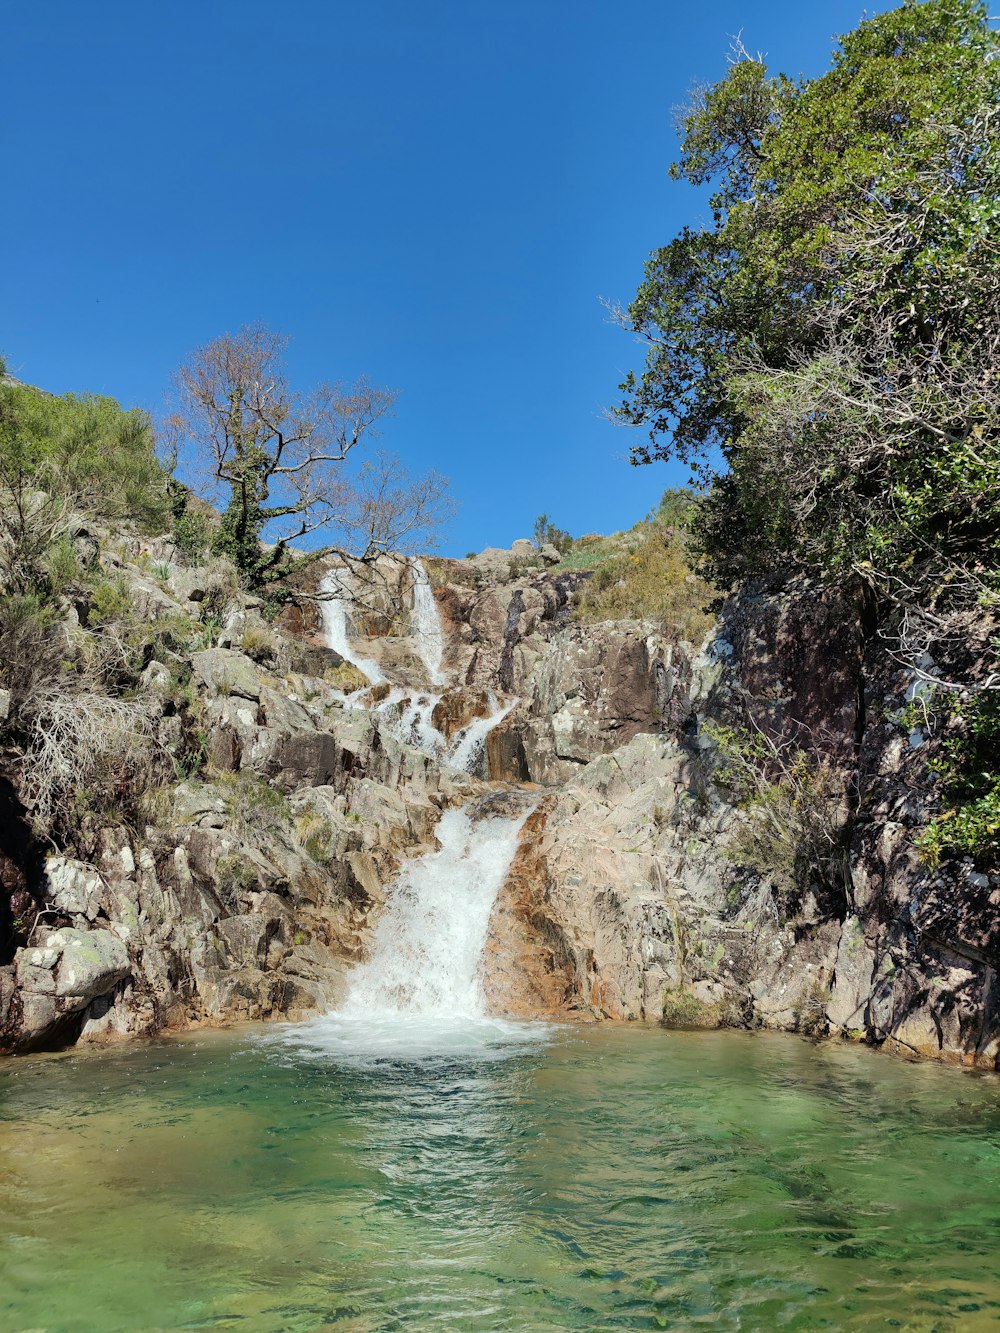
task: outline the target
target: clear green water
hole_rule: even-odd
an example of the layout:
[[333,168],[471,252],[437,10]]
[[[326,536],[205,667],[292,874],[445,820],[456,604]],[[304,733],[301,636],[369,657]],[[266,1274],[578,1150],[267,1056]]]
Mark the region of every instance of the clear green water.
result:
[[605,1028],[556,1030],[548,1042],[417,1060],[352,1061],[254,1032],[209,1035],[97,1053],[25,1058],[0,1066],[0,1328],[49,1330],[219,1328],[250,1330],[529,1329],[977,1329],[1000,1323],[1000,1080],[902,1062],[847,1046],[809,1044],[794,1038]]

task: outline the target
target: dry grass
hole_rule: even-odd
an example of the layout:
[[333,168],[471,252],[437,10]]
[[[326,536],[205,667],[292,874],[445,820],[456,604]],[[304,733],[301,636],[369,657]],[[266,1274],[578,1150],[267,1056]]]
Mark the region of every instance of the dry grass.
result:
[[603,545],[590,539],[578,554],[589,562],[576,564],[575,568],[594,568],[591,576],[580,593],[575,612],[576,619],[584,623],[618,619],[649,619],[681,638],[699,645],[711,627],[714,618],[705,609],[714,596],[714,589],[692,571],[682,535],[673,529],[654,523],[641,525],[630,533],[614,539],[603,539]]
[[25,752],[25,787],[30,800],[33,825],[40,831],[47,831],[59,817],[82,802],[91,810],[119,809],[123,814],[134,807],[154,778],[155,759],[154,734],[149,715],[141,703],[109,696],[89,689],[73,691],[54,687],[37,691],[32,700],[32,716]]

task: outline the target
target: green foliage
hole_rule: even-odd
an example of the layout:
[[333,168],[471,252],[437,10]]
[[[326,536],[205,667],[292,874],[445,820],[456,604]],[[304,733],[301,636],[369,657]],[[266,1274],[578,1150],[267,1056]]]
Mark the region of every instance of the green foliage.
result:
[[216,861],[214,877],[215,886],[224,904],[231,910],[237,908],[243,895],[257,888],[259,883],[258,873],[252,863],[238,854],[220,856]]
[[648,442],[633,451],[634,461],[678,457],[714,484],[694,523],[705,571],[719,586],[778,567],[796,567],[835,578],[854,572],[894,599],[949,606],[992,600],[998,586],[1000,532],[994,517],[1000,501],[1000,395],[995,374],[1000,320],[1000,154],[996,151],[1000,69],[1000,41],[980,0],[923,0],[868,19],[842,39],[829,72],[801,83],[770,75],[762,63],[741,52],[724,80],[698,97],[687,117],[675,178],[714,185],[712,227],[684,232],[652,256],[625,322],[650,341],[645,370],[626,378],[618,418],[648,430]]
[[90,595],[89,623],[96,626],[131,619],[134,609],[133,599],[129,583],[122,575],[112,578],[100,578],[94,585]]
[[536,548],[540,550],[547,544],[551,545],[563,555],[572,547],[572,538],[568,532],[555,526],[546,514],[541,514],[535,520],[532,539]]
[[68,535],[64,534],[54,540],[44,557],[44,567],[51,596],[57,597],[82,580],[83,572],[77,552],[72,540]]
[[714,1028],[730,1026],[741,1026],[743,1021],[739,1003],[729,994],[714,1002],[702,1001],[682,984],[667,989],[663,996],[661,1020],[666,1027],[691,1028]]
[[203,513],[186,506],[182,512],[174,518],[173,529],[173,537],[180,550],[192,561],[200,561],[210,544],[212,532],[207,516]]
[[315,810],[307,810],[296,819],[296,833],[304,849],[310,857],[320,865],[329,866],[335,861],[336,843],[334,832],[328,819]]
[[569,550],[564,554],[555,572],[573,572],[593,569],[620,552],[620,534],[610,537],[595,533],[585,535],[574,540]]
[[11,719],[16,719],[25,699],[29,697],[40,682],[54,675],[58,668],[58,621],[54,608],[37,594],[14,594],[0,597],[0,686],[11,691],[13,703]]
[[994,867],[1000,857],[1000,691],[990,690],[955,708],[950,718],[950,729],[955,733],[943,741],[941,753],[932,766],[942,780],[942,811],[920,838],[921,853],[926,861],[935,866],[945,855],[968,855],[983,867]]
[[230,828],[246,841],[253,841],[284,830],[291,824],[291,814],[286,798],[263,779],[252,773],[242,772],[235,775],[219,775],[217,780],[224,790],[227,817]]
[[775,743],[758,730],[707,723],[704,728],[705,735],[716,744],[719,758],[714,780],[733,796],[746,817],[726,848],[731,858],[773,881],[787,907],[810,886],[820,886],[842,894],[847,835],[842,787],[832,767],[799,747]]
[[150,423],[144,412],[123,410],[112,398],[72,395],[50,396],[23,385],[1,383],[0,388],[0,462],[17,458],[18,467],[32,477],[38,489],[64,498],[72,505],[106,519],[128,519],[145,532],[162,532],[170,518],[165,475],[155,456]]
[[588,623],[614,619],[651,619],[683,638],[699,644],[712,624],[706,609],[715,591],[693,572],[687,552],[687,528],[697,507],[690,491],[666,491],[657,509],[643,523],[613,539],[580,539],[558,568],[593,569],[593,574],[581,590],[575,610],[576,619]]

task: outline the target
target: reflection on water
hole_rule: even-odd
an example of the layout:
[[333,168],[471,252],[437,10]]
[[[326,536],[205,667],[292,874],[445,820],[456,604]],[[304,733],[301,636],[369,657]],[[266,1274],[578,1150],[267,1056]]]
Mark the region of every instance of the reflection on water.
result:
[[237,1327],[256,1330],[711,1328],[976,1330],[1000,1323],[1000,1080],[927,1066],[913,1066],[850,1047],[740,1034],[687,1034],[648,1029],[528,1029],[509,1023],[438,1033],[429,1048],[416,1031],[367,1032],[330,1018],[296,1028],[209,1035],[101,1053],[20,1059],[0,1067],[0,1327],[62,1330]]

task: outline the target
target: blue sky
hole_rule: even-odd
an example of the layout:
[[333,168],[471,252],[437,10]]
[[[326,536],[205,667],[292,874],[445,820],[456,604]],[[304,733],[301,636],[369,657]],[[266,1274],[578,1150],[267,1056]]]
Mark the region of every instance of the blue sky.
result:
[[288,360],[296,384],[366,375],[401,395],[381,441],[417,472],[433,466],[450,478],[460,509],[441,546],[453,555],[527,535],[541,510],[575,535],[627,527],[685,474],[661,464],[633,470],[626,461],[631,435],[601,419],[624,371],[641,360],[641,350],[607,322],[598,298],[630,299],[648,251],[705,214],[700,194],[665,177],[676,147],[672,116],[695,84],[721,77],[733,33],[787,74],[819,74],[827,64],[834,37],[862,18],[861,0],[673,3],[662,0],[383,0],[265,3],[255,0],[175,0],[170,5],[51,0],[6,7],[0,51],[0,126],[4,204],[0,212],[0,345],[16,375],[55,391],[96,391],[157,412],[173,371],[196,345],[258,319],[293,337]]

